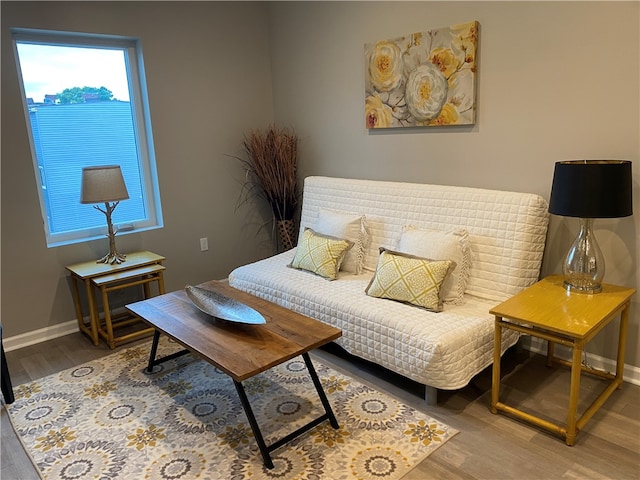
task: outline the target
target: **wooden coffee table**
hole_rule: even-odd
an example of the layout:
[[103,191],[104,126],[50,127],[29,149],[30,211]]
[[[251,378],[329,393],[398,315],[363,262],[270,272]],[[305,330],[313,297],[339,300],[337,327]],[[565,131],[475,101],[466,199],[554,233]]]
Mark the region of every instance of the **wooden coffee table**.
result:
[[[255,437],[266,467],[273,468],[270,452],[285,444],[324,421],[329,420],[333,428],[340,428],[309,356],[308,352],[342,336],[341,330],[305,316],[217,281],[211,281],[198,286],[237,300],[255,309],[263,315],[268,323],[259,325],[242,324],[216,319],[200,311],[188,298],[184,291],[177,291],[127,305],[127,309],[156,329],[154,335],[147,372],[151,372],[154,366],[190,352],[220,369],[232,378]],[[299,355],[303,357],[309,373],[325,410],[324,414],[270,445],[266,444],[247,397],[242,382],[261,372],[283,363]],[[156,359],[158,342],[162,332],[186,348],[182,351]]]

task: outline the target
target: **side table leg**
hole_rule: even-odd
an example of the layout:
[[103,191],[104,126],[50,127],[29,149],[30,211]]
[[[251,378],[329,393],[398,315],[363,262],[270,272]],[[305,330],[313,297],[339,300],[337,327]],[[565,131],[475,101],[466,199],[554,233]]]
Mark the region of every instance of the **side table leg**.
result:
[[163,271],[159,271],[158,274],[158,291],[159,295],[161,295],[165,293],[165,288],[164,284]]
[[551,367],[553,365],[554,351],[554,347],[555,345],[553,341],[549,340],[547,340],[547,361],[546,363],[547,367]]
[[77,319],[79,331],[88,335],[95,346],[99,344],[97,331],[94,327],[91,315],[91,306],[90,309],[89,326],[85,325],[84,320],[84,314],[82,310],[78,280],[75,275],[71,275],[72,287],[74,303]]
[[110,349],[115,349],[115,344],[112,321],[107,289],[103,284],[100,288],[101,292],[104,318],[107,336],[107,343]]
[[85,287],[87,295],[88,305],[90,317],[90,321],[91,337],[95,346],[99,344],[98,326],[99,320],[99,315],[97,311],[96,303],[90,279],[85,279]]
[[583,347],[582,342],[574,342],[571,370],[570,393],[567,423],[566,440],[566,444],[570,446],[574,445],[577,433],[577,429],[576,425],[577,421],[577,408],[579,396],[581,369],[581,363]]
[[[149,283],[147,282],[143,284],[143,293],[144,299],[147,299],[151,297]],[[148,280],[149,276],[148,276],[143,277]]]
[[494,336],[494,354],[492,370],[492,384],[491,405],[490,410],[492,414],[497,414],[497,410],[496,406],[499,401],[500,383],[501,380],[500,375],[501,349],[502,327],[501,323],[502,318],[498,316],[495,317]]
[[624,362],[628,326],[630,303],[627,304],[622,311],[620,316],[618,350],[617,352],[616,375],[616,381],[619,382],[617,388],[621,388],[623,380]]

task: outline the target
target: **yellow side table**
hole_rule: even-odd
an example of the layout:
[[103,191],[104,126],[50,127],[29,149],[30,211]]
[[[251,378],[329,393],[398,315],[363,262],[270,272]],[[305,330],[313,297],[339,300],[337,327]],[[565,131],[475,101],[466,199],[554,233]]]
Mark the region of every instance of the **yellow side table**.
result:
[[[567,445],[573,445],[577,434],[614,391],[621,386],[623,379],[624,357],[629,315],[630,300],[636,289],[604,284],[602,292],[595,294],[569,292],[564,286],[562,275],[553,275],[538,282],[490,310],[495,317],[494,355],[492,382],[491,413],[501,411],[550,431],[564,438]],[[499,401],[500,385],[500,351],[502,331],[507,328],[548,341],[547,364],[554,362],[569,366],[571,370],[569,405],[566,426],[550,422]],[[620,322],[616,370],[615,375],[582,365],[582,353],[586,344],[620,314]],[[577,411],[581,371],[597,375],[611,381],[606,388],[578,419]],[[555,342],[573,349],[571,362],[554,357],[553,347]]]
[[[165,293],[163,273],[165,268],[162,264],[166,257],[147,251],[128,253],[124,263],[112,265],[90,261],[67,266],[66,269],[71,273],[73,294],[79,330],[89,336],[94,344],[98,345],[100,336],[104,339],[111,349],[115,348],[116,344],[153,333],[153,329],[149,328],[119,336],[114,336],[114,329],[140,321],[126,314],[124,318],[118,317],[112,317],[108,295],[112,291],[139,285],[143,286],[145,299],[151,297],[150,284],[156,282],[159,295]],[[83,284],[87,294],[89,322],[85,322],[85,315],[83,311],[80,296],[79,284]],[[103,309],[103,317],[102,321],[95,297],[95,290],[100,291]]]

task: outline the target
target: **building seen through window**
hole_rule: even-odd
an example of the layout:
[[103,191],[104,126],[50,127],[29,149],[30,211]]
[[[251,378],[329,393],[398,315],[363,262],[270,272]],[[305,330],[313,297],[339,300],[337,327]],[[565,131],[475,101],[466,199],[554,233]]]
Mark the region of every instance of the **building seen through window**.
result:
[[120,164],[130,198],[121,202],[113,213],[113,223],[122,230],[136,231],[163,226],[149,115],[139,42],[131,39],[113,37],[68,35],[30,30],[15,30],[13,34],[18,61],[18,72],[23,90],[26,122],[30,137],[35,174],[48,247],[103,237],[106,232],[104,215],[92,206],[80,203],[82,168],[88,166]]

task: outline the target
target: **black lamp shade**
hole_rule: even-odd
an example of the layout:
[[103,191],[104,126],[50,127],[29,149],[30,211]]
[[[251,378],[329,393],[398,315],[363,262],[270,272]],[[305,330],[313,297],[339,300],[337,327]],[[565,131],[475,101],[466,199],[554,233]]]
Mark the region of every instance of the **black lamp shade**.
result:
[[573,160],[556,162],[549,204],[549,212],[556,215],[572,217],[589,218],[612,218],[623,217],[632,215],[632,162],[625,160]]

